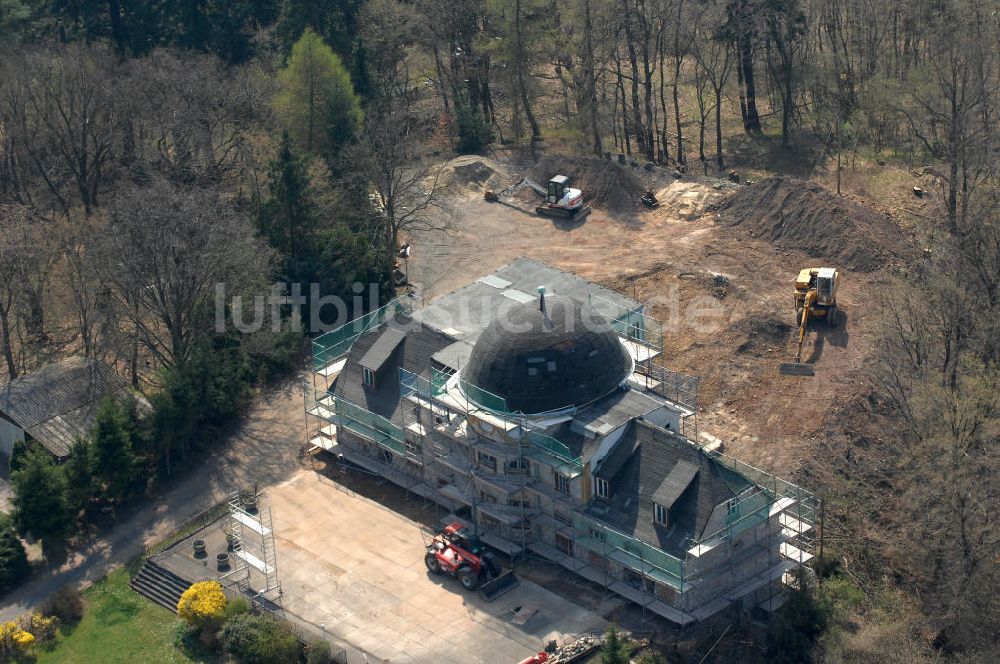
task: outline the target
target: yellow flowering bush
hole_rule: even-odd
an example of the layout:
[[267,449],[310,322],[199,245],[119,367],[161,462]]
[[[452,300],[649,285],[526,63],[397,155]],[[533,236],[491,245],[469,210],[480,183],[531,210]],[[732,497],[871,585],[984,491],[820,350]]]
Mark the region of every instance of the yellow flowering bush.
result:
[[216,581],[202,581],[194,584],[183,593],[178,603],[178,615],[192,626],[206,627],[218,624],[222,621],[227,603],[227,599],[220,584]]
[[34,635],[26,631],[16,622],[9,621],[4,623],[0,624],[0,660],[14,654],[26,651],[35,641]]
[[39,613],[34,613],[22,619],[22,625],[26,634],[28,629],[36,640],[44,642],[54,638],[56,630],[59,624],[59,619],[56,617],[47,617]]

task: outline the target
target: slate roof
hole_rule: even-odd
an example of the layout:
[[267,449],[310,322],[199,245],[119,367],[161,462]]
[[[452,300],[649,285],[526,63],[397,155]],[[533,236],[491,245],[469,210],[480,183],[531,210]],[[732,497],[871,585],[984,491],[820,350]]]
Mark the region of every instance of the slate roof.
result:
[[[454,342],[450,337],[416,322],[406,315],[399,315],[394,319],[366,333],[355,341],[346,359],[346,363],[329,391],[370,411],[397,422],[397,417],[401,402],[398,375],[400,367],[429,379],[433,355]],[[382,365],[377,385],[373,389],[363,386],[361,361],[391,327],[393,335],[400,332],[404,336]]]
[[631,420],[645,415],[664,406],[664,404],[633,389],[614,391],[606,397],[577,412],[574,417],[573,428],[581,433],[589,431],[592,435],[603,436],[617,429]]
[[[594,500],[587,508],[588,513],[617,529],[656,546],[681,558],[693,542],[712,532],[706,532],[716,508],[752,485],[749,481],[718,463],[696,447],[666,430],[641,420],[635,420],[617,444],[633,451],[610,480],[611,497],[609,501]],[[669,525],[664,527],[653,524],[653,504],[660,501],[669,509]]]
[[47,366],[33,373],[19,377],[0,387],[0,412],[58,458],[66,457],[73,442],[90,434],[101,402],[106,395],[118,396],[129,393],[128,384],[109,367],[97,361],[74,356]]
[[362,367],[374,371],[378,371],[389,358],[405,337],[404,333],[400,330],[391,326],[384,329],[359,362]]
[[507,308],[503,315],[493,321],[477,340],[461,377],[462,381],[503,398],[508,411],[535,414],[553,411],[572,406],[583,406],[616,390],[632,372],[632,359],[607,321],[569,298],[546,295],[543,310],[537,297],[532,301]]
[[567,297],[584,304],[594,296],[629,311],[641,308],[641,303],[571,273],[532,259],[521,257],[470,284],[438,298],[413,314],[415,318],[433,328],[465,341],[474,341],[504,309],[522,302],[537,302],[537,287],[544,286],[548,297],[552,295]]

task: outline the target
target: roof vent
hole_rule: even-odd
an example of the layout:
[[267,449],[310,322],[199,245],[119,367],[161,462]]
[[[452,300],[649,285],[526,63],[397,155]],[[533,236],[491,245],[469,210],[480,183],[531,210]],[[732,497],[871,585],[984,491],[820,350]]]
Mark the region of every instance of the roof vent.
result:
[[537,288],[540,298],[540,311],[545,312],[545,294],[546,290],[545,286],[540,286]]

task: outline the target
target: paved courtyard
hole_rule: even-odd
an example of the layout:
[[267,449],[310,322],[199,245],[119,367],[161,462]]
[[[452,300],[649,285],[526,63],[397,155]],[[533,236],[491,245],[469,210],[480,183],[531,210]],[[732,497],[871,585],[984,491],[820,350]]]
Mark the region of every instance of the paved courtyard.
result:
[[[272,510],[284,610],[327,631],[331,635],[386,661],[415,663],[449,661],[491,664],[515,663],[543,648],[549,640],[567,641],[575,635],[603,631],[607,624],[599,615],[579,607],[522,578],[521,585],[488,604],[475,593],[466,593],[454,578],[430,576],[423,564],[424,543],[418,524],[311,471],[302,470],[283,483],[268,488],[262,500]],[[536,607],[538,611],[522,624],[517,624]],[[513,612],[520,607],[522,612],[516,619]]]

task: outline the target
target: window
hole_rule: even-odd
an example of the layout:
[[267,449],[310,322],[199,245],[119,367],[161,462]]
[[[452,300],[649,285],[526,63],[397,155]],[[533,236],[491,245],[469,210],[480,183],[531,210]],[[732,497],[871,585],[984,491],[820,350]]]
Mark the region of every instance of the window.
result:
[[363,366],[363,382],[365,386],[370,387],[375,387],[375,373],[371,370]]
[[496,504],[497,501],[496,497],[486,491],[480,490],[479,493],[479,499],[481,503],[488,504]]
[[495,473],[497,469],[497,459],[491,455],[480,451],[478,454],[479,463],[481,467]]
[[663,506],[657,503],[654,503],[654,522],[665,527],[668,523],[668,510]]
[[514,475],[530,475],[531,473],[530,464],[528,460],[523,458],[517,458],[508,463],[508,473]]
[[557,491],[566,495],[571,495],[571,489],[570,480],[568,477],[557,472],[554,472],[554,481],[553,479],[554,486]]
[[606,538],[605,537],[605,531],[602,529],[594,528],[590,528],[589,533],[592,538],[598,541],[604,542]]
[[738,502],[737,498],[733,498],[727,501],[728,513],[729,515],[733,515],[737,513],[737,508]]
[[568,526],[572,526],[572,520],[568,514],[560,510],[555,510],[553,515],[556,521]]
[[404,443],[406,453],[412,455],[420,455],[421,446],[418,442],[407,439]]
[[597,496],[605,499],[609,498],[610,491],[609,484],[607,480],[602,478],[596,478],[595,482],[596,492]]
[[521,508],[530,508],[531,504],[530,500],[526,498],[522,499],[514,498],[508,498],[508,506],[512,507]]

